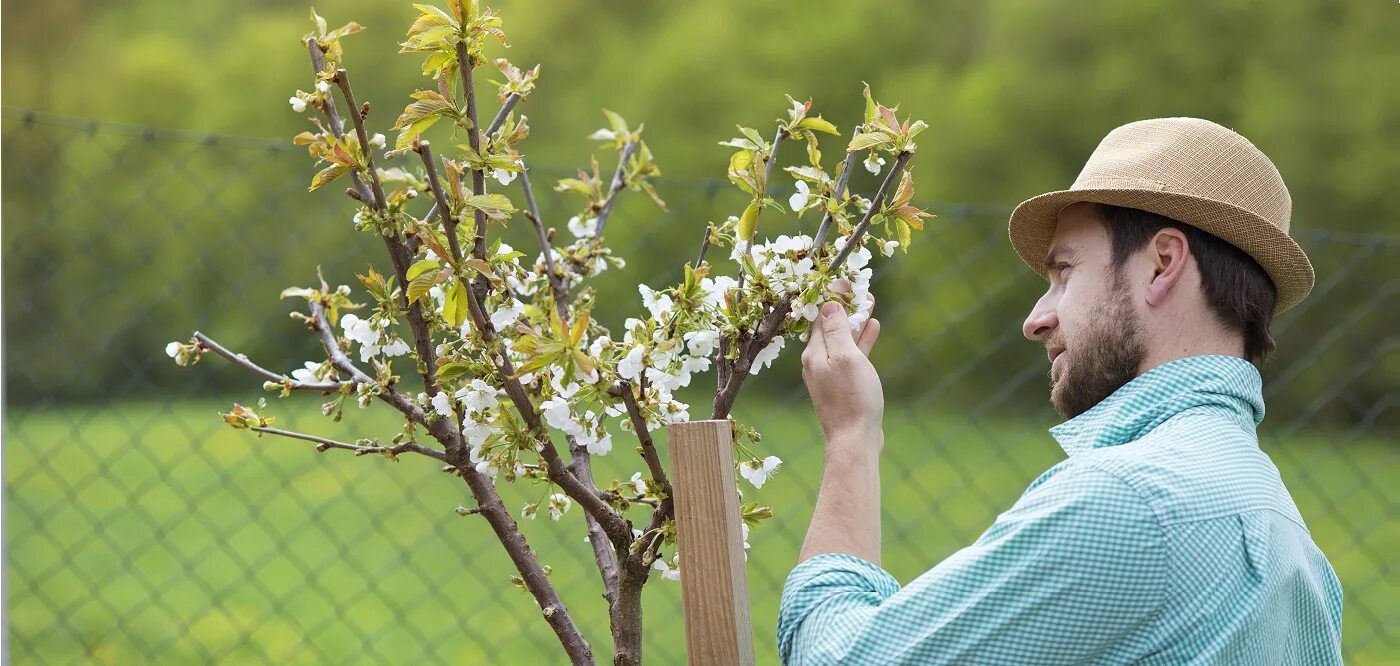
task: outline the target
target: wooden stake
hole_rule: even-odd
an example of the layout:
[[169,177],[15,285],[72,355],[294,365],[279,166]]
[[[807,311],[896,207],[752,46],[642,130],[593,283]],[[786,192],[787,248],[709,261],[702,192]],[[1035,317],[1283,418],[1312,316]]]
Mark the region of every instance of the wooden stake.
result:
[[676,423],[668,427],[686,635],[688,659],[690,665],[731,664],[746,666],[755,664],[733,447],[733,422],[727,419]]

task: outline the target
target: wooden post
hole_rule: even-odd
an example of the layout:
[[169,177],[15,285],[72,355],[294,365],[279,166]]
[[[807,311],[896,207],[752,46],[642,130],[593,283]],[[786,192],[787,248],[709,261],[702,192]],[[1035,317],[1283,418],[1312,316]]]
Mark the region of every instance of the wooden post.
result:
[[731,420],[707,420],[672,424],[668,428],[677,531],[688,660],[690,665],[732,664],[750,666],[755,663],[750,620],[749,603],[733,449],[733,425]]

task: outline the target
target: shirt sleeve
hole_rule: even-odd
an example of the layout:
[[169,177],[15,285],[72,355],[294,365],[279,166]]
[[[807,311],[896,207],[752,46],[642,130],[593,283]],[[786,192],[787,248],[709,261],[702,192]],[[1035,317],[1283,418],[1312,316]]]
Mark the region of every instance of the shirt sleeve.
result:
[[782,663],[805,666],[844,663],[1092,663],[1145,633],[1161,604],[1167,580],[1166,542],[1156,515],[1136,491],[1114,475],[1092,468],[1066,465],[1042,483],[1033,486],[972,545],[961,550],[901,589],[896,580],[877,566],[850,555],[833,553],[818,555],[799,564],[786,580],[779,611],[778,646]]

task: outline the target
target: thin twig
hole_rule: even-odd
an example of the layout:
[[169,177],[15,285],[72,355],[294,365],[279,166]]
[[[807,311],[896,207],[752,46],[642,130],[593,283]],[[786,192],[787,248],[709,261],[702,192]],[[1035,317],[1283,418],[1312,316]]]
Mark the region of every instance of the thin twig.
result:
[[484,134],[488,137],[492,136],[504,122],[508,115],[520,98],[519,93],[510,93],[503,102],[502,105],[486,130]]
[[556,274],[553,258],[553,249],[549,241],[540,216],[538,207],[529,178],[528,169],[523,167],[519,175],[523,192],[527,205],[526,217],[530,220],[541,248],[546,268],[546,276],[552,290],[557,312],[561,321],[567,321],[567,302],[568,298],[567,289],[562,276]]
[[353,451],[356,455],[379,454],[388,454],[392,456],[408,452],[415,453],[446,462],[446,457],[444,453],[424,447],[412,442],[407,442],[391,447],[377,446],[363,446],[341,442],[316,436],[264,426],[253,426],[248,429],[258,432],[270,434],[313,442],[317,444],[316,449],[322,452],[333,448]]
[[[333,136],[340,137],[343,133],[343,124],[335,105],[334,101],[328,98],[323,106],[322,112],[326,115]],[[325,69],[324,53],[314,37],[308,37],[306,42],[313,70],[313,74],[318,75]],[[355,198],[368,205],[374,197],[369,189],[359,178],[357,173],[352,171],[350,175],[354,186]]]
[[693,269],[698,269],[701,265],[703,261],[710,244],[711,238],[712,227],[707,224],[703,232],[702,241],[699,252],[692,266]]
[[[775,134],[770,151],[764,165],[765,171],[763,185],[763,194],[765,195],[770,183],[772,171],[776,163],[776,159],[781,142],[787,135],[783,128],[779,127]],[[753,237],[744,240],[744,253],[746,257],[751,256]],[[738,277],[737,284],[739,290],[743,289],[746,274],[741,270]]]
[[610,185],[608,193],[597,215],[594,238],[601,238],[606,224],[621,189],[626,185],[625,174],[627,163],[639,144],[633,139],[625,144],[622,151]]
[[356,131],[360,148],[366,159],[367,170],[369,174],[371,186],[374,196],[374,207],[378,210],[385,210],[387,206],[387,200],[374,165],[373,156],[368,135],[365,129],[363,114],[356,105],[347,70],[341,68],[336,70],[334,78],[340,89],[346,101],[350,115]]
[[[843,169],[835,190],[834,199],[839,205],[846,189],[850,174],[855,165],[858,151],[847,151]],[[819,258],[822,251],[825,239],[834,218],[829,209],[825,214],[814,237],[813,244],[813,251],[816,255],[814,259]],[[858,129],[853,136],[860,134]]]
[[671,490],[671,485],[659,457],[645,420],[642,416],[630,383],[625,380],[619,380],[607,391],[612,395],[622,399],[626,407],[633,429],[639,440],[644,458],[653,479],[661,486],[664,493],[670,496]]
[[[469,145],[472,151],[479,155],[481,151],[481,137],[477,120],[478,112],[474,87],[472,78],[473,64],[464,43],[458,42],[455,47],[463,89],[466,98],[467,116],[471,126],[467,131]],[[487,220],[484,210],[474,209],[475,231],[473,257],[486,260],[486,234]],[[472,191],[474,195],[485,195],[484,172],[479,168],[472,168],[471,172],[472,176]],[[486,288],[483,278],[479,276],[473,279],[473,288],[482,297]]]
[[217,353],[232,362],[261,376],[270,381],[285,385],[291,390],[306,391],[316,391],[326,393],[338,391],[344,383],[354,385],[354,382],[326,382],[320,383],[295,381],[284,375],[270,371],[252,362],[244,354],[237,354],[224,347],[201,332],[195,331],[194,336],[201,345]]
[[433,210],[438,212],[447,237],[454,264],[460,265],[463,258],[456,233],[456,222],[450,213],[450,208],[448,201],[439,181],[429,142],[421,140],[415,142],[414,149],[420,156],[425,166],[429,186],[436,200]]
[[898,154],[889,172],[872,199],[871,205],[848,239],[844,246],[828,266],[826,272],[831,273],[840,268],[849,254],[861,244],[863,234],[873,218],[879,211],[889,190],[902,173],[906,164],[912,156],[912,152],[906,151]]

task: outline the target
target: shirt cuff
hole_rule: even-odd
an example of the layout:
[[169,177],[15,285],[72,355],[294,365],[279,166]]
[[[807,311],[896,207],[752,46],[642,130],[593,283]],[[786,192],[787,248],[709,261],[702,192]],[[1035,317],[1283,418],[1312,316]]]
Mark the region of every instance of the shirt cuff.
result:
[[789,663],[799,630],[807,619],[817,611],[838,613],[843,610],[875,607],[900,590],[898,581],[880,567],[863,559],[844,553],[823,553],[801,563],[789,574],[785,583],[780,606],[777,631],[779,653],[783,663]]

